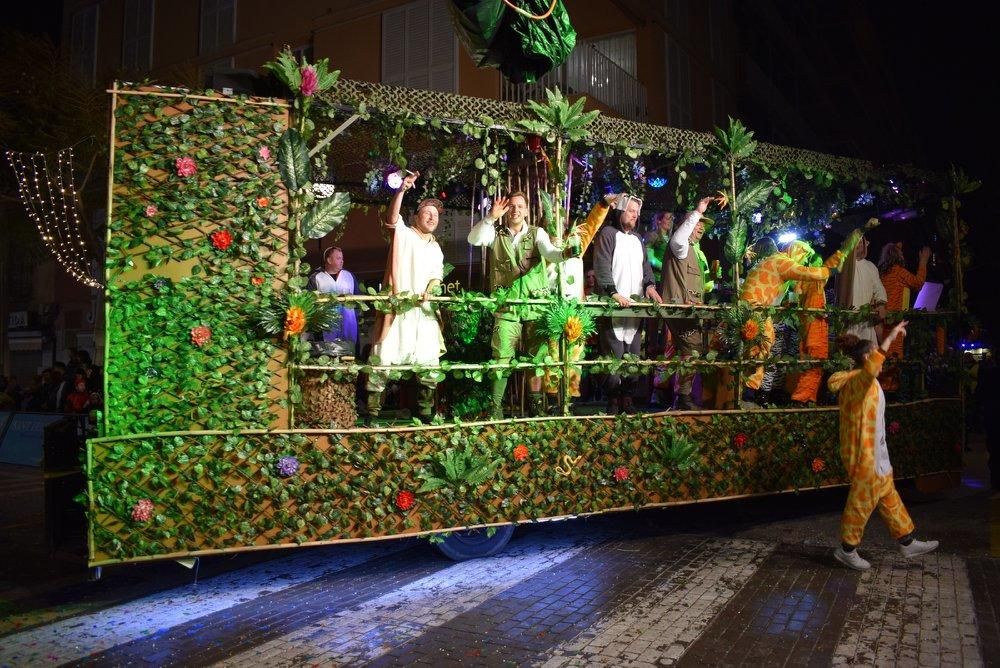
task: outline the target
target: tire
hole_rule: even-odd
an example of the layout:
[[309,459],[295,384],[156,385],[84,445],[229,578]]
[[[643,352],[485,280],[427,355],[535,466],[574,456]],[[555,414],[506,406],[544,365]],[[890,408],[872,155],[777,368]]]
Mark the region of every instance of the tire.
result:
[[435,545],[444,555],[453,560],[458,561],[491,556],[501,551],[509,541],[514,531],[514,525],[509,524],[497,527],[492,536],[487,536],[487,529],[477,529],[452,533],[442,542]]

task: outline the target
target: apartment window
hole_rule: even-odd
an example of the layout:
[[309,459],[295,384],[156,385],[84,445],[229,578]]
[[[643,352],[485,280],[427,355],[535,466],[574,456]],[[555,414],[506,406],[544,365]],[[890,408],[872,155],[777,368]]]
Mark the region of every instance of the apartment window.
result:
[[456,93],[458,85],[457,51],[458,45],[447,6],[447,0],[418,0],[382,13],[381,81],[385,84]]
[[681,128],[692,128],[691,64],[688,54],[674,39],[668,37],[667,43],[668,101],[668,107],[669,115],[668,122],[671,126]]
[[637,71],[636,46],[635,31],[593,40],[589,42],[596,50],[635,79]]
[[152,61],[152,43],[155,0],[126,0],[124,17],[122,66],[125,71],[132,72],[147,72],[151,69]]
[[236,0],[201,0],[200,48],[200,53],[207,54],[217,51],[235,42],[236,26]]
[[82,79],[92,85],[96,84],[96,54],[99,5],[94,4],[75,13],[72,18],[71,27],[71,61],[74,68]]

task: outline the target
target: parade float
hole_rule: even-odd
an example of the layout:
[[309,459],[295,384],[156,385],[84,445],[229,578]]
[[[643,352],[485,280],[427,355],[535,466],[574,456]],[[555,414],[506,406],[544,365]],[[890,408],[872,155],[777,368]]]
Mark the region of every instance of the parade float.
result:
[[[553,92],[547,100],[524,105],[338,79],[325,63],[299,63],[286,54],[267,66],[290,90],[290,98],[253,98],[121,83],[113,87],[107,213],[105,407],[98,436],[87,441],[85,463],[90,565],[428,535],[456,559],[500,550],[518,523],[846,485],[839,454],[837,406],[739,410],[728,397],[752,362],[745,355],[763,318],[796,318],[801,308],[738,309],[724,296],[703,306],[637,304],[631,312],[654,320],[683,314],[702,319],[725,344],[695,360],[593,358],[574,362],[589,372],[693,369],[717,380],[717,401],[701,411],[577,416],[566,399],[567,347],[581,336],[583,325],[618,309],[610,299],[567,301],[557,293],[536,302],[549,310],[550,356],[493,363],[480,343],[505,295],[471,290],[483,270],[478,254],[462,266],[461,288],[434,298],[451,352],[437,368],[379,367],[378,361],[318,349],[302,336],[330,314],[331,300],[306,290],[305,245],[385,206],[392,194],[383,175],[409,167],[424,172],[424,191],[434,194],[461,183],[446,202],[471,226],[482,214],[483,200],[516,188],[529,194],[535,219],[545,223],[557,244],[608,187],[684,208],[708,193],[727,206],[713,214],[724,259],[724,284],[739,280],[746,249],[759,237],[794,227],[819,246],[855,214],[863,222],[875,197],[882,211],[930,206],[941,210],[941,234],[953,243],[952,306],[936,314],[894,314],[919,321],[909,341],[914,392],[887,408],[888,442],[897,478],[949,475],[961,469],[962,411],[958,383],[925,383],[928,367],[954,369],[954,358],[933,335],[961,310],[960,178],[760,143],[737,121],[711,134],[631,122],[583,110],[584,102]],[[357,377],[384,369],[393,381],[434,374],[442,417],[429,425],[399,419],[365,426],[356,416]],[[560,411],[547,417],[523,418],[515,381],[505,420],[492,420],[477,398],[491,377],[545,373],[562,380]],[[366,294],[331,299],[369,313],[412,309],[418,296],[381,293],[373,285]],[[844,359],[809,360],[792,351],[766,363],[789,368],[844,368]],[[870,313],[827,310],[833,331]]]

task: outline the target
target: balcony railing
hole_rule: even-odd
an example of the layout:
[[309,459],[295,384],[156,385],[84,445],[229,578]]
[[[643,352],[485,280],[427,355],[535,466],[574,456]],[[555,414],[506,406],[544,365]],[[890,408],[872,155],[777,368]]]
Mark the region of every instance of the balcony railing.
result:
[[528,100],[544,100],[546,88],[559,88],[567,95],[585,95],[601,102],[623,118],[641,122],[646,120],[646,89],[639,81],[589,44],[578,44],[565,63],[531,84],[515,84],[503,79],[501,86],[501,100],[522,103]]

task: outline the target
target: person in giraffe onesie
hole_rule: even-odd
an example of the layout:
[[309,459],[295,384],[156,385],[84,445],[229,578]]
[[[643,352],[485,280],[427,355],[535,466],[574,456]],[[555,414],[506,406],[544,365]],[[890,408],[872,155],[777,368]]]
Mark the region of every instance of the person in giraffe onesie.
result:
[[[567,259],[562,266],[560,291],[564,298],[582,301],[586,299],[584,292],[584,267],[582,257],[586,252],[611,209],[622,195],[608,194],[598,201],[590,211],[585,220],[570,231],[566,246],[574,248],[575,257]],[[546,370],[544,384],[550,410],[557,400],[560,376]],[[568,375],[568,398],[580,398],[581,367],[571,364]],[[567,345],[567,357],[571,363],[583,359],[586,347],[586,341],[582,339]],[[555,340],[548,340],[549,355],[555,360],[560,360],[559,342]],[[556,274],[554,265],[549,265],[549,281],[555,285],[560,279]]]
[[[825,283],[833,271],[838,271],[844,258],[860,236],[859,232],[855,231],[848,238],[843,248],[835,253],[818,267],[805,266],[801,263],[807,259],[802,253],[801,246],[791,246],[784,252],[775,253],[761,261],[750,270],[742,287],[740,299],[754,307],[766,307],[773,306],[784,292],[786,281],[817,281]],[[764,376],[764,367],[759,365],[754,372],[745,379],[743,397],[745,402],[752,402]],[[765,359],[769,356],[775,337],[773,321],[768,316],[763,323],[764,342],[757,351],[756,359]]]
[[829,389],[837,395],[840,410],[839,427],[840,454],[850,481],[850,488],[841,523],[841,545],[834,549],[834,559],[847,566],[857,570],[867,570],[871,565],[856,552],[870,515],[877,507],[904,557],[910,558],[933,551],[938,545],[938,541],[920,541],[913,538],[914,525],[894,485],[893,474],[886,443],[885,396],[877,379],[887,351],[898,335],[904,334],[907,321],[903,320],[892,329],[878,348],[870,341],[849,333],[838,338],[838,347],[855,362],[852,370],[833,373],[828,382]]

